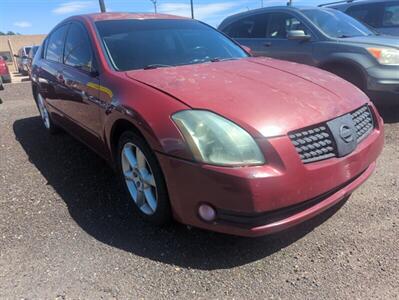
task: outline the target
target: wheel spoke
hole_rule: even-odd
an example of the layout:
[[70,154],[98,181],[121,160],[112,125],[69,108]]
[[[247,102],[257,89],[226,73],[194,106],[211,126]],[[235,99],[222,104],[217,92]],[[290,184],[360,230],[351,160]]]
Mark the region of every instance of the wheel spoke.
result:
[[145,169],[146,167],[146,160],[144,155],[142,151],[141,151],[137,146],[136,151],[137,166],[141,171],[141,169]]
[[146,198],[143,192],[144,191],[138,191],[136,203],[139,208],[141,208],[146,202]]
[[147,173],[144,177],[143,175],[143,179],[145,183],[153,187],[156,187],[155,180],[153,175],[149,173]]
[[135,156],[131,147],[125,147],[123,151],[123,155],[124,155],[128,162],[132,169],[133,168],[137,167],[137,161]]
[[150,208],[154,213],[157,207],[157,202],[155,197],[154,196],[153,192],[151,188],[146,188],[144,191],[145,198],[148,205]]

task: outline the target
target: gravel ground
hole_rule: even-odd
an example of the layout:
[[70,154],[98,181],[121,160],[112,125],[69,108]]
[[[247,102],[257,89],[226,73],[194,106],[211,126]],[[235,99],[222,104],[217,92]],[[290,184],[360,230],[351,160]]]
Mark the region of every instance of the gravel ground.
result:
[[375,173],[347,202],[292,230],[265,238],[247,239],[216,234],[175,224],[165,228],[158,228],[145,223],[131,213],[112,172],[101,159],[65,133],[55,136],[48,136],[42,127],[30,90],[30,83],[6,85],[6,90],[0,93],[3,102],[0,106],[0,298],[21,299],[51,298],[61,299],[92,298],[143,298],[147,299],[170,298],[288,298],[292,299],[353,298],[362,299],[369,298],[392,299],[399,297],[399,107],[387,109],[383,114],[386,121],[386,145]]

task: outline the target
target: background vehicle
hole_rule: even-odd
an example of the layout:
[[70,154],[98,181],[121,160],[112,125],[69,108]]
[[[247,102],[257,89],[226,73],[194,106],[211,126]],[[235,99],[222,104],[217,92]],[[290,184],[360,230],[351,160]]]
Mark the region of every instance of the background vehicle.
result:
[[0,77],[1,77],[3,82],[6,83],[10,83],[11,81],[11,77],[6,60],[2,57],[0,55]]
[[222,22],[219,29],[243,45],[250,47],[256,56],[265,56],[307,64],[327,70],[338,75],[354,84],[368,94],[371,98],[377,102],[382,98],[387,98],[399,101],[399,38],[377,35],[367,27],[353,18],[339,11],[329,8],[311,8],[275,7],[255,10],[231,16]]
[[28,58],[27,69],[29,77],[31,77],[32,65],[33,60],[36,53],[39,48],[39,46],[32,46],[31,50],[29,51]]
[[28,58],[29,53],[32,47],[33,46],[24,46],[19,49],[17,55],[13,55],[17,58],[17,64],[18,72],[24,75],[28,75],[28,72],[27,65],[29,61]]
[[379,32],[385,34],[399,36],[399,1],[385,0],[366,0],[362,1],[341,1],[344,3],[338,5],[332,4],[326,4],[320,5],[333,8],[341,11],[361,21],[374,28]]
[[85,143],[103,157],[115,168],[136,211],[145,219],[157,224],[163,224],[174,218],[182,223],[215,231],[246,236],[258,236],[286,229],[319,214],[347,197],[370,176],[383,145],[383,121],[365,94],[344,80],[320,69],[282,61],[251,57],[236,43],[211,27],[195,20],[167,15],[116,13],[104,13],[72,17],[59,24],[47,37],[33,60],[32,89],[45,127],[51,134],[60,126]]

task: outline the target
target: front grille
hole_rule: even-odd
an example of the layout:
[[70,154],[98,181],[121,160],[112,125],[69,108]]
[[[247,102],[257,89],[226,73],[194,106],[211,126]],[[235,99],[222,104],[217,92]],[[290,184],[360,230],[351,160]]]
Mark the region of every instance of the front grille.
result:
[[334,144],[332,135],[326,125],[309,128],[306,130],[301,131],[290,134],[289,136],[292,142],[301,158],[304,163],[308,163],[321,160],[327,159],[336,156],[335,144]]
[[[338,156],[337,147],[333,136],[326,122],[318,125],[290,133],[289,136],[293,144],[303,163],[309,163],[319,161]],[[374,123],[371,111],[368,105],[365,105],[350,114],[353,120],[356,129],[357,139],[357,145],[370,134],[374,128]]]
[[374,127],[373,117],[371,112],[369,106],[363,106],[363,107],[352,113],[351,114],[352,117],[355,124],[357,136],[357,141],[358,143],[364,139],[370,134]]

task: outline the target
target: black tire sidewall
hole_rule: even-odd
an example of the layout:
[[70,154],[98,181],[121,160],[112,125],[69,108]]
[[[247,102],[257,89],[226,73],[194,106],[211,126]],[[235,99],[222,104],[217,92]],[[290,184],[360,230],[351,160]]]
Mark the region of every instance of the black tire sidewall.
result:
[[[35,100],[37,107],[39,111],[39,113],[41,120],[43,126],[46,130],[48,132],[51,134],[55,134],[59,132],[59,130],[58,126],[55,125],[51,117],[51,115],[48,111],[49,119],[49,128],[46,127],[42,118],[40,111],[38,100],[38,94],[40,93],[36,93],[35,98],[36,98]],[[45,99],[42,95],[43,101],[43,105],[47,105],[45,103]]]
[[[117,162],[117,168],[118,174],[122,182],[127,198],[133,205],[135,211],[145,220],[157,225],[164,225],[170,222],[172,218],[171,209],[164,176],[156,157],[154,153],[147,144],[144,139],[132,131],[125,131],[121,136],[118,143],[116,162]],[[122,167],[121,158],[123,147],[130,142],[137,146],[144,154],[151,169],[156,183],[157,197],[157,209],[153,215],[148,215],[142,212],[133,201],[124,178]]]

